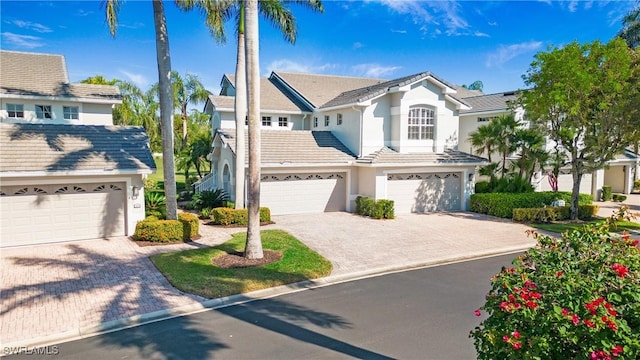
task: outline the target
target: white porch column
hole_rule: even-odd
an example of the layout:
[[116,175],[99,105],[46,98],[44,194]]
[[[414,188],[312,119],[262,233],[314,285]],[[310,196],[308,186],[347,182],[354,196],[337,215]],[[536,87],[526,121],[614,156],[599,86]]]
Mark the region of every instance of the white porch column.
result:
[[467,169],[463,172],[463,190],[461,207],[463,211],[468,211],[470,208],[470,197],[475,191],[475,172],[473,168]]
[[375,194],[374,199],[376,200],[383,199],[387,199],[387,174],[381,170],[376,169],[375,184]]
[[633,188],[633,171],[632,166],[634,165],[625,165],[623,168],[624,178],[624,182],[623,193],[625,194],[629,194],[632,192]]
[[600,169],[595,171],[592,173],[592,194],[594,198],[594,201],[600,201],[601,197],[602,186],[604,185],[604,169]]

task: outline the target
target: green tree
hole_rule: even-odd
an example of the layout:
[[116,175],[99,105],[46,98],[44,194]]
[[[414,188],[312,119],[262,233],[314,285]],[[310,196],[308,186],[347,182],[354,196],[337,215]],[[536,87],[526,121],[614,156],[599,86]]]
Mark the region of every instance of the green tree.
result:
[[573,178],[571,210],[571,219],[577,219],[579,189],[583,175],[602,168],[629,144],[631,131],[637,125],[627,111],[628,94],[634,91],[633,87],[637,85],[637,79],[633,79],[634,71],[631,51],[623,40],[617,38],[604,45],[598,41],[582,45],[576,42],[571,43],[562,48],[553,48],[546,52],[538,53],[523,78],[529,90],[524,90],[519,100],[527,111],[527,116],[536,125],[540,126],[551,141],[555,142],[567,155],[567,161],[570,165]]
[[475,90],[482,91],[483,89],[483,82],[480,80],[478,80],[468,85],[463,85],[463,88],[465,88],[469,90]]
[[530,183],[535,171],[540,168],[547,162],[549,155],[545,149],[546,140],[541,130],[536,127],[520,128],[516,130],[512,140],[517,151],[517,158],[514,164],[519,178],[527,179]]
[[182,129],[182,135],[180,143],[180,149],[183,150],[188,146],[188,104],[197,104],[205,102],[210,94],[204,87],[195,75],[187,73],[183,79],[177,71],[171,71],[171,78],[173,89],[174,104],[178,110],[179,108],[182,121],[181,131]]
[[[156,53],[159,81],[159,103],[162,133],[162,141],[164,176],[164,186],[166,198],[167,219],[172,220],[177,220],[177,200],[175,176],[175,168],[173,152],[173,100],[171,82],[171,67],[168,34],[163,2],[160,0],[152,0],[156,41]],[[120,9],[121,0],[105,0],[106,20],[110,29],[111,35],[115,37],[117,28],[117,16]]]
[[622,23],[623,27],[617,35],[625,40],[629,47],[633,48],[637,48],[640,44],[640,7],[637,6],[629,12],[623,19]]
[[495,128],[496,137],[495,141],[496,145],[496,149],[501,155],[502,162],[501,167],[501,178],[505,177],[507,170],[507,157],[518,149],[515,140],[516,133],[521,125],[515,118],[515,114],[511,113],[508,114],[502,114],[491,120],[491,121],[495,122]]
[[99,74],[92,77],[87,78],[81,81],[81,83],[97,85],[116,85],[118,81],[117,79],[108,80],[103,76]]

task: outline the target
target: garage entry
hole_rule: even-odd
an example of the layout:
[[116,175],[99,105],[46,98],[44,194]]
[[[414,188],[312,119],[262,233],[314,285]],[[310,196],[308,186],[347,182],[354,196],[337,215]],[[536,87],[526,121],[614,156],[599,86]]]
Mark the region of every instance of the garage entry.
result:
[[294,174],[281,174],[263,175],[261,179],[261,206],[270,208],[272,215],[346,211],[346,173],[296,173]]
[[94,184],[73,184],[14,186],[3,186],[0,190],[0,212],[2,231],[2,246],[36,244],[60,241],[88,239],[112,236],[121,236],[125,234],[125,183],[96,183]]
[[461,210],[461,182],[462,178],[461,173],[408,173],[406,174],[389,174],[387,177],[387,198],[395,202],[395,213],[446,211],[450,211]]

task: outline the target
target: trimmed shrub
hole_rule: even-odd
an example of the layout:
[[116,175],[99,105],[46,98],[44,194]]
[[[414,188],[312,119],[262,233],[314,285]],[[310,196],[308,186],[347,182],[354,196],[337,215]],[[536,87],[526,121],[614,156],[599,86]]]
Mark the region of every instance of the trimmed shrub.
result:
[[199,211],[199,218],[202,219],[210,219],[211,214],[212,212],[212,208],[204,208]]
[[377,219],[392,219],[395,217],[394,210],[394,200],[381,199],[377,201],[371,198],[358,196],[356,199],[356,211],[359,215],[371,217]]
[[[560,207],[525,208],[519,208],[513,209],[513,221],[524,222],[541,223],[559,220],[566,220],[570,218],[570,206],[564,206]],[[590,204],[588,205],[579,205],[578,210],[578,218],[582,220],[588,220],[593,218],[600,207],[596,205]]]
[[640,251],[637,241],[626,235],[610,234],[611,220],[606,225],[599,227],[587,226],[583,229],[564,232],[560,238],[545,236],[533,232],[538,245],[514,260],[512,267],[503,267],[501,272],[491,279],[492,286],[483,306],[474,313],[481,317],[483,311],[488,315],[470,334],[474,341],[478,359],[640,359],[640,353],[640,268]]
[[[537,208],[551,205],[554,201],[562,199],[569,204],[571,200],[571,192],[534,192],[532,193],[521,193],[517,194],[505,193],[493,193],[473,194],[470,198],[470,211],[505,218],[511,218],[513,215],[513,209],[520,208]],[[579,194],[579,204],[591,204],[593,200],[592,196],[588,194]]]
[[634,191],[640,191],[640,179],[636,180],[635,179],[633,187]]
[[225,205],[228,198],[227,194],[221,189],[212,190],[204,191],[194,194],[190,203],[191,207],[196,210],[200,210],[204,208],[214,208],[221,207]]
[[159,243],[183,241],[190,240],[185,238],[185,234],[183,222],[176,220],[153,220],[148,218],[137,223],[133,238],[133,239],[141,241],[159,242]]
[[612,196],[612,200],[615,202],[622,202],[626,200],[627,198],[627,196],[622,194],[613,194]]
[[147,178],[143,180],[143,186],[146,191],[155,190],[159,190],[161,189],[159,184],[157,180],[153,179],[154,178],[147,177]]
[[[233,224],[238,225],[247,225],[248,221],[248,209],[234,209],[223,207],[219,207],[211,210],[211,214],[210,217],[214,224],[221,225],[229,225]],[[270,209],[265,207],[260,207],[260,223],[266,223],[271,222],[271,218]]]
[[487,181],[479,181],[475,183],[475,193],[487,193],[491,192],[490,183]]
[[193,239],[199,235],[199,221],[197,216],[193,214],[189,213],[178,213],[178,220],[183,223],[184,237],[186,239]]
[[612,187],[608,185],[604,185],[602,188],[602,201],[608,201],[612,200],[613,195],[612,194]]

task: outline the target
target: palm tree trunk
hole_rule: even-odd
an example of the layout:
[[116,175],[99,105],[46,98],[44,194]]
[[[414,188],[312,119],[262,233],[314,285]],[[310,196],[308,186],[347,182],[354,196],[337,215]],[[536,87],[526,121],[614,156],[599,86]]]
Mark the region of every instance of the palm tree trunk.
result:
[[162,0],[153,0],[153,7],[154,19],[156,38],[156,46],[159,82],[159,91],[160,111],[162,130],[162,142],[164,174],[164,185],[166,200],[166,215],[167,219],[173,220],[177,219],[177,203],[175,174],[173,132],[173,98],[171,80],[171,69],[168,34]]
[[184,150],[187,146],[187,140],[188,142],[187,135],[188,118],[187,109],[187,105],[186,103],[181,106],[182,118],[182,139],[181,150]]
[[248,90],[249,136],[249,166],[248,189],[248,220],[247,239],[245,249],[245,257],[249,259],[258,259],[263,258],[263,252],[260,233],[260,220],[259,216],[260,198],[260,165],[261,161],[260,144],[260,89],[259,56],[258,5],[257,0],[245,0],[246,50]]
[[247,92],[246,73],[245,50],[245,29],[244,10],[241,6],[238,28],[238,41],[237,60],[235,76],[235,85],[236,89],[234,106],[236,126],[236,146],[235,151],[236,155],[235,170],[235,209],[245,209],[245,145],[245,120],[247,116]]

